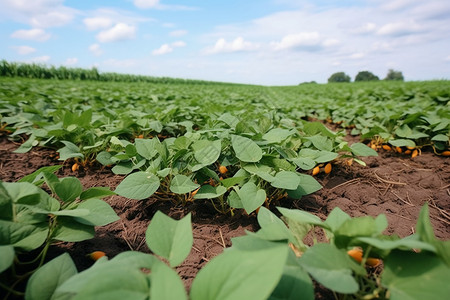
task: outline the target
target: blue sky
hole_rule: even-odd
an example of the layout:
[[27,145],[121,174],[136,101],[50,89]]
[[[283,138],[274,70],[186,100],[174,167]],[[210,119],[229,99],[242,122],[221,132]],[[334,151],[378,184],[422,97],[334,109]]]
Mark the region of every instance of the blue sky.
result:
[[289,85],[307,81],[326,82],[331,73],[343,71],[353,78],[359,71],[368,70],[383,79],[389,69],[401,70],[407,80],[450,79],[450,0],[382,0],[342,1],[324,0],[316,1],[300,0],[192,1],[170,0],[108,0],[92,1],[70,0],[0,0],[0,59],[11,61],[44,63],[48,65],[90,68],[95,66],[102,72],[113,72],[269,85]]

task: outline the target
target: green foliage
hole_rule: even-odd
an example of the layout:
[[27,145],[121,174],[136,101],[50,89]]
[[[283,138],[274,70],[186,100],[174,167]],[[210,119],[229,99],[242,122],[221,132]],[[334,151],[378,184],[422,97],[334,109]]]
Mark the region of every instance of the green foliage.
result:
[[346,74],[343,72],[335,72],[337,73],[333,73],[328,79],[328,83],[339,82],[350,82],[351,80],[350,76]]
[[[264,207],[259,210],[258,219],[261,229],[257,232],[232,239],[232,246],[210,261],[197,275],[192,284],[189,299],[314,299],[313,279],[334,293],[337,299],[444,299],[450,291],[446,280],[450,274],[450,268],[444,261],[445,254],[438,251],[439,246],[447,243],[436,239],[430,230],[428,208],[426,204],[422,209],[417,225],[418,233],[403,239],[382,234],[387,225],[385,216],[352,218],[338,208],[334,209],[324,221],[313,215],[303,211],[279,208],[284,222]],[[26,288],[26,299],[96,299],[104,297],[112,299],[187,299],[183,284],[174,270],[152,255],[131,251],[121,253],[112,259],[102,258],[87,270],[77,273],[69,256],[65,253],[41,267],[31,278]],[[189,252],[192,242],[190,215],[177,221],[157,211],[151,222],[146,235],[147,244],[154,253],[168,260],[173,268],[182,262]],[[300,251],[299,244],[314,226],[322,228],[329,239],[329,243],[316,243],[310,247],[303,245]],[[375,256],[384,262],[384,268],[378,273],[365,265],[366,258]],[[357,246],[363,249],[364,257],[359,264],[346,251]]]
[[[118,216],[109,205],[99,198],[113,194],[109,190],[98,188],[83,189],[79,180],[73,177],[68,177],[60,179],[50,172],[59,169],[55,168],[44,167],[23,178],[21,182],[12,183],[6,182],[0,182],[0,272],[11,273],[14,275],[0,278],[0,285],[13,287],[38,270],[29,280],[30,292],[26,295],[26,299],[49,299],[55,288],[61,284],[66,278],[72,276],[74,267],[68,255],[62,256],[41,268],[50,245],[58,241],[75,242],[93,238],[95,226],[102,226],[118,220]],[[40,250],[36,257],[30,261],[23,262],[18,259],[19,254],[36,250]],[[24,266],[37,268],[19,276],[14,272]],[[51,196],[38,186],[43,184],[43,179],[52,192]],[[41,277],[41,274],[51,274],[46,277]]]
[[379,77],[368,71],[359,71],[355,78],[355,82],[362,81],[378,81],[379,79]]

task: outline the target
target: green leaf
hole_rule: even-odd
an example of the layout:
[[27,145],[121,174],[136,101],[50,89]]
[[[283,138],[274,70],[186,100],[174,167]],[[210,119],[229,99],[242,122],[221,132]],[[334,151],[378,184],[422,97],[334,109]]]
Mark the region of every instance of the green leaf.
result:
[[27,285],[25,296],[25,300],[50,300],[56,289],[68,279],[77,273],[76,266],[68,253],[65,253],[55,258],[38,269],[30,278]]
[[151,270],[151,280],[150,299],[178,299],[182,300],[187,299],[187,297],[184,285],[181,279],[175,271],[169,267],[164,263],[160,262],[155,264]]
[[449,137],[445,135],[441,134],[438,134],[434,136],[430,139],[433,141],[449,142],[447,141],[449,141]]
[[244,162],[258,162],[262,157],[262,151],[260,147],[256,143],[250,139],[242,136],[232,135],[231,138],[232,146],[235,152],[238,159]]
[[107,187],[92,187],[88,189],[87,189],[80,194],[80,200],[86,200],[94,198],[103,198],[108,196],[115,195],[116,194]]
[[20,147],[13,151],[15,153],[25,153],[29,151],[32,147],[37,145],[37,143],[35,135],[31,135],[28,140],[23,143]]
[[61,216],[57,218],[57,226],[53,236],[51,237],[55,240],[59,241],[74,242],[78,242],[93,238],[95,234],[94,226],[82,224],[78,222],[71,217]]
[[227,188],[229,188],[237,184],[242,184],[248,177],[243,176],[240,176],[236,177],[232,177],[224,179],[220,181],[222,185],[226,187]]
[[96,160],[104,166],[106,166],[114,164],[115,163],[111,160],[112,156],[109,152],[103,151],[102,151],[98,153],[96,157]]
[[194,197],[194,199],[211,199],[216,198],[223,195],[227,190],[224,186],[220,186],[214,187],[210,185],[203,185],[198,191]]
[[160,144],[159,140],[155,138],[153,139],[136,139],[135,142],[137,153],[148,160],[150,160],[158,154],[157,145]]
[[304,170],[309,170],[315,167],[316,163],[316,161],[309,157],[299,157],[292,159],[293,164],[294,163],[300,168]]
[[9,268],[13,263],[15,254],[14,249],[15,248],[11,245],[0,245],[0,273]]
[[450,268],[445,265],[442,260],[432,254],[425,252],[417,253],[410,251],[392,251],[384,261],[384,270],[381,282],[389,291],[391,300],[411,300],[434,299],[446,299],[450,293],[450,286],[447,279],[450,278]]
[[333,145],[332,141],[328,137],[321,135],[317,135],[307,138],[309,140],[313,143],[314,147],[315,147],[319,150],[328,151],[332,151],[333,149]]
[[18,180],[18,182],[25,182],[34,183],[37,179],[41,177],[43,173],[54,173],[62,167],[64,166],[62,165],[57,165],[53,166],[48,166],[39,168],[39,169],[32,173]]
[[265,190],[259,188],[252,182],[248,182],[243,185],[240,189],[236,191],[244,207],[245,211],[249,214],[255,210],[263,204],[266,198],[266,194]]
[[2,220],[0,220],[0,245],[11,245],[17,248],[19,248],[25,251],[30,251],[35,249],[41,246],[45,241],[47,237],[48,233],[48,224],[44,223],[37,224],[35,225],[18,223]]
[[289,209],[281,207],[277,207],[278,211],[285,217],[293,220],[297,222],[310,224],[315,225],[323,225],[323,223],[320,218],[308,212],[294,209]]
[[371,148],[366,145],[362,143],[355,143],[350,146],[353,154],[357,156],[378,156],[377,152]]
[[394,146],[397,147],[416,147],[416,146],[415,142],[409,139],[395,139],[393,140],[389,140],[389,143]]
[[314,300],[314,288],[313,283],[310,277],[306,271],[299,265],[295,256],[293,252],[289,253],[290,258],[284,267],[282,276],[277,286],[268,299],[269,300],[295,300],[299,299],[306,300]]
[[7,220],[13,220],[13,200],[6,189],[1,181],[0,182],[0,219]]
[[138,172],[130,175],[125,178],[116,188],[115,193],[121,196],[126,197],[131,199],[140,200],[145,199],[151,196],[159,188],[160,184],[159,178],[155,175],[147,172]]
[[174,267],[180,264],[185,260],[189,253],[193,244],[193,239],[190,213],[183,218],[177,221],[165,215],[164,213],[157,211],[152,220],[146,232],[146,239],[148,246],[154,253],[167,259],[171,267]]
[[99,299],[120,300],[124,299],[143,300],[148,299],[150,292],[150,284],[148,275],[142,272],[142,268],[149,269],[157,263],[157,259],[148,254],[132,252],[123,252],[107,262],[106,258],[100,260],[92,267],[71,277],[56,289],[53,299]]
[[84,158],[84,156],[80,151],[79,147],[72,143],[73,142],[65,141],[61,141],[65,146],[65,147],[58,149],[57,152],[58,152],[60,157],[59,160],[64,160],[64,161],[70,158]]
[[289,197],[296,199],[300,199],[302,196],[306,195],[311,194],[321,189],[322,187],[318,181],[313,177],[309,175],[305,174],[303,174],[297,173],[298,177],[300,178],[300,182],[298,186],[295,190],[287,190]]
[[66,202],[71,202],[81,195],[83,188],[80,181],[77,178],[73,177],[65,177],[67,178],[62,178],[59,182],[54,184],[54,189],[56,194],[57,194],[61,201]]
[[74,219],[83,224],[94,226],[103,226],[111,223],[116,221],[120,219],[110,205],[104,201],[99,199],[91,199],[84,201],[78,205],[77,209],[84,209],[88,210],[88,214],[84,216],[79,216]]
[[[358,284],[351,272],[356,268],[363,268],[352,261],[348,255],[343,251],[338,250],[333,244],[318,243],[310,248],[300,257],[299,262],[314,279],[327,288],[339,293],[346,294],[356,293],[359,289]],[[362,273],[366,270],[362,269]]]
[[247,164],[243,166],[243,169],[249,173],[252,174],[256,175],[266,181],[271,182],[275,180],[275,177],[270,174],[270,173],[274,172],[272,168],[266,165],[257,163],[259,164]]
[[192,147],[194,151],[194,156],[197,161],[204,166],[209,165],[213,163],[218,159],[221,152],[221,140],[210,141],[208,140],[200,140],[193,143]]
[[270,143],[279,144],[291,135],[291,133],[289,130],[280,128],[275,128],[263,135],[263,139],[267,140]]
[[300,178],[296,173],[288,171],[279,171],[275,176],[275,180],[271,182],[271,185],[276,188],[292,190],[296,190],[300,183]]
[[282,240],[288,240],[293,243],[295,243],[295,239],[290,230],[286,226],[282,220],[280,219],[268,209],[261,205],[257,216],[258,222],[261,228],[257,233],[258,236],[264,239],[275,241]]
[[239,250],[235,249],[228,251],[214,258],[203,268],[202,268],[193,282],[190,295],[192,300],[215,299],[231,300],[240,299],[251,299],[258,300],[267,299],[276,286],[281,277],[289,249],[286,244],[274,244],[274,246],[252,251]]
[[195,183],[188,177],[184,175],[176,175],[171,181],[170,190],[174,193],[179,194],[183,194],[188,193],[200,187],[200,185]]

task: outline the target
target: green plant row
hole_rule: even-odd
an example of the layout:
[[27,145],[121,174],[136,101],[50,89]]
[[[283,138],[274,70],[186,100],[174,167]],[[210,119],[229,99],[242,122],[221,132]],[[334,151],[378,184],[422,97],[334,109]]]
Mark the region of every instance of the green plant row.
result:
[[[450,291],[447,280],[450,275],[450,243],[435,239],[428,215],[428,205],[421,210],[416,226],[416,234],[403,238],[382,234],[388,225],[385,215],[371,217],[367,216],[352,218],[338,208],[334,209],[324,221],[308,212],[280,207],[281,219],[264,207],[258,212],[259,231],[232,239],[232,246],[216,257],[200,270],[193,282],[188,296],[181,280],[174,268],[182,263],[190,252],[193,242],[190,213],[177,222],[159,211],[154,215],[146,232],[146,243],[153,253],[164,259],[160,260],[154,255],[131,251],[121,253],[110,260],[106,257],[101,258],[90,268],[79,273],[69,255],[63,254],[42,266],[31,276],[26,287],[25,299],[206,299],[314,299],[314,280],[332,292],[336,299],[389,299],[393,300],[416,299],[446,299]],[[0,249],[0,270],[7,272],[13,263],[14,253],[12,245],[2,245]],[[314,232],[314,228],[321,228],[328,240],[308,246],[304,243],[305,236]],[[355,247],[360,247],[365,255],[358,264],[347,252]],[[378,259],[383,267],[377,271],[366,265],[369,259]]]

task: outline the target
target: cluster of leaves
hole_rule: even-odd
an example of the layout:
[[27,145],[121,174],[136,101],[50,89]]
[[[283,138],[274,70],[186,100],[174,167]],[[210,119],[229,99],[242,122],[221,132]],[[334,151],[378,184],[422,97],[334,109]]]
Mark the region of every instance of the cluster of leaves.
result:
[[[351,130],[351,135],[359,135],[362,140],[372,141],[378,145],[388,143],[396,147],[409,147],[420,148],[428,146],[433,148],[434,152],[440,153],[450,148],[450,109],[448,104],[450,100],[449,81],[435,81],[433,82],[409,82],[405,83],[393,82],[379,82],[375,84],[329,85],[318,87],[305,86],[276,88],[278,97],[289,103],[291,112],[301,116],[307,116],[334,123]],[[302,104],[301,110],[297,107],[300,100]]]
[[[60,179],[53,173],[62,166],[44,167],[14,183],[0,182],[0,255],[1,259],[0,266],[0,285],[11,293],[17,293],[14,289],[20,282],[27,279],[35,270],[29,270],[33,267],[39,268],[44,262],[49,246],[57,241],[72,242],[78,242],[94,237],[94,227],[106,225],[119,219],[111,207],[100,198],[114,194],[107,188],[94,187],[84,190],[79,180],[73,177],[67,177]],[[20,255],[37,249],[41,250],[30,261],[20,261]],[[51,196],[40,187],[44,182],[51,191]],[[15,271],[28,265],[27,273],[19,274]]]
[[98,153],[97,160],[104,165],[114,165],[111,172],[128,176],[120,183],[115,192],[122,196],[139,200],[146,199],[159,190],[163,198],[178,199],[182,202],[194,199],[218,199],[213,204],[219,212],[225,213],[235,208],[244,208],[247,213],[251,213],[265,203],[288,196],[297,199],[316,191],[322,187],[312,176],[298,172],[310,170],[320,163],[332,161],[341,156],[353,158],[363,164],[356,156],[376,155],[375,151],[360,143],[356,143],[350,146],[342,140],[342,136],[327,129],[323,124],[316,122],[302,122],[297,126],[292,123],[286,123],[282,128],[274,126],[269,118],[263,115],[257,120],[240,120],[227,112],[218,118],[213,127],[195,131],[190,130],[185,134],[176,138],[166,138],[161,142],[157,137],[150,139],[137,139],[132,143],[112,137],[109,150]]
[[[192,283],[189,299],[314,299],[313,279],[343,299],[445,299],[450,292],[450,288],[446,281],[450,273],[449,243],[436,240],[430,223],[426,204],[420,214],[414,235],[404,238],[383,235],[387,222],[385,216],[352,218],[337,208],[333,210],[325,221],[303,211],[278,208],[284,222],[264,207],[257,216],[262,230],[232,239],[233,245],[202,268]],[[124,252],[109,260],[104,256],[90,268],[78,274],[70,255],[63,254],[45,265],[31,277],[26,290],[26,299],[93,299],[104,298],[131,299],[188,299],[183,284],[173,268],[182,263],[189,253],[193,243],[190,214],[177,221],[157,211],[146,233],[146,243],[153,253],[165,259],[168,265],[152,255],[132,251]],[[329,243],[316,243],[309,248],[302,242],[305,236],[314,227],[322,228],[329,239]],[[365,267],[365,261],[369,255],[381,258],[385,267],[380,275]],[[347,253],[347,249],[358,245],[364,249],[364,258],[359,265]]]

